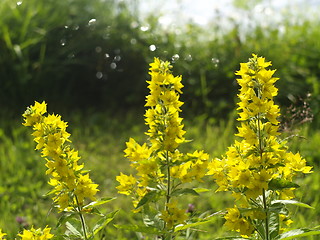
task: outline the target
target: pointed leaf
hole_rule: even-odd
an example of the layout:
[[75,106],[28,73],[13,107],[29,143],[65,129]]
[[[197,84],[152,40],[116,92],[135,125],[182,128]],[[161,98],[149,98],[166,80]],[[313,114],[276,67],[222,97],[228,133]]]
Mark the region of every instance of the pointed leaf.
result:
[[109,223],[113,220],[115,216],[118,212],[120,210],[116,210],[116,211],[110,213],[106,215],[97,222],[93,228],[94,235],[95,235],[101,230]]
[[301,207],[312,209],[313,209],[313,207],[305,203],[300,202],[295,200],[274,200],[273,202],[272,200],[272,205],[277,204],[281,203],[279,204],[290,205],[295,205]]
[[51,190],[44,194],[44,196],[48,196],[58,191],[56,190],[55,188]]
[[270,212],[280,214],[288,215],[289,213],[288,214],[288,209],[286,208],[284,203],[278,202],[274,203],[273,201],[269,209]]
[[157,229],[158,228],[144,226],[134,225],[114,225],[116,228],[121,229],[137,232],[140,232],[152,234],[160,234],[166,233]]
[[276,236],[278,236],[280,228],[280,224],[279,215],[280,214],[272,212],[270,213],[269,222],[269,227],[270,239],[275,239]]
[[136,209],[137,209],[142,206],[154,199],[156,197],[158,193],[158,191],[154,190],[151,191],[144,195],[137,205]]
[[221,214],[222,212],[220,211],[218,212],[216,212],[205,218],[198,221],[198,222],[182,225],[182,224],[175,227],[174,232],[176,232],[187,229],[193,227],[199,226],[205,224],[206,224],[214,220],[215,220],[214,216]]
[[83,207],[83,209],[88,208],[90,208],[94,206],[98,206],[109,202],[117,198],[103,198],[101,199],[100,199],[96,201],[90,203]]
[[173,191],[171,195],[174,196],[179,196],[187,194],[190,194],[196,196],[200,195],[193,189],[189,188],[181,188],[183,189],[178,189],[174,191]]
[[249,238],[235,237],[224,237],[220,238],[215,238],[215,240],[248,240],[253,238]]
[[68,221],[68,220],[73,218],[76,214],[77,213],[65,213],[67,214],[63,214],[58,220],[58,222],[56,226],[58,228],[63,224]]
[[103,217],[105,215],[99,211],[100,210],[94,207],[92,208],[87,207],[89,208],[82,209],[82,212],[88,214],[93,214],[98,215]]
[[194,188],[194,190],[198,193],[206,192],[211,191],[209,189],[205,188]]
[[288,240],[297,238],[302,237],[309,236],[318,235],[320,234],[320,230],[302,229],[296,229],[280,234],[277,240]]
[[66,222],[66,229],[67,227],[66,234],[68,236],[73,236],[82,237],[82,235],[80,231],[78,230],[80,229],[78,225],[79,225],[79,222],[78,222],[73,219],[69,219],[72,220],[73,223],[69,222],[71,221]]
[[274,179],[273,179],[269,182],[268,186],[270,190],[279,190],[287,188],[298,188],[299,186],[299,185],[284,179],[278,178]]
[[179,225],[175,227],[174,232],[176,232],[187,229],[189,228],[199,226],[210,222],[212,221],[209,220],[205,221],[201,221],[194,223],[187,224],[183,225]]

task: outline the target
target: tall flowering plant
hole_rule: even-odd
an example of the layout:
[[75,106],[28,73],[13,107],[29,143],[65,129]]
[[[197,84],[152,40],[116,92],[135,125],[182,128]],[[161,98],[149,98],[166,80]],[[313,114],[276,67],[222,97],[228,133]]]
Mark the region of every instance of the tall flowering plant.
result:
[[[47,169],[46,174],[50,176],[49,184],[54,188],[49,194],[53,194],[53,200],[59,211],[64,213],[63,218],[60,219],[59,225],[65,222],[68,229],[66,233],[68,238],[93,239],[94,235],[112,220],[114,214],[105,215],[99,212],[95,207],[109,201],[112,199],[102,199],[97,201],[96,196],[98,189],[98,185],[93,182],[90,177],[88,171],[84,170],[84,164],[79,164],[79,153],[71,145],[70,134],[66,131],[67,123],[63,121],[59,115],[51,114],[46,115],[47,109],[47,105],[44,101],[43,103],[35,102],[35,104],[27,108],[23,115],[24,119],[24,126],[32,127],[34,140],[37,144],[35,149],[41,152],[42,156],[46,161],[46,165]],[[101,219],[92,231],[87,228],[84,217],[84,213],[91,213],[100,215]],[[78,215],[80,223],[69,220]]]
[[133,204],[136,212],[142,212],[144,215],[144,222],[147,227],[139,227],[131,228],[139,232],[155,233],[160,239],[170,239],[179,234],[181,230],[186,229],[192,221],[191,214],[179,205],[181,195],[189,194],[198,195],[195,189],[185,187],[186,184],[192,182],[193,180],[200,181],[206,174],[209,155],[201,151],[197,151],[185,154],[179,151],[179,146],[186,141],[184,127],[182,123],[182,119],[179,115],[183,103],[179,98],[182,93],[182,89],[181,76],[173,76],[170,63],[155,58],[154,62],[150,64],[150,70],[151,80],[147,82],[150,93],[146,98],[146,103],[145,122],[149,129],[145,134],[148,136],[148,142],[140,144],[131,138],[126,144],[125,155],[130,161],[132,166],[136,171],[136,176],[128,175],[122,173],[116,178],[120,185],[117,188],[119,193],[131,196],[133,200]]
[[276,71],[267,69],[272,62],[266,62],[264,58],[253,54],[247,63],[241,63],[240,68],[235,74],[241,77],[236,80],[240,86],[240,92],[237,97],[241,100],[238,104],[239,118],[237,119],[240,123],[237,135],[241,140],[235,142],[221,159],[216,159],[209,164],[209,175],[212,175],[219,187],[217,191],[230,191],[235,199],[235,206],[227,209],[225,226],[234,231],[239,232],[244,238],[269,240],[274,239],[290,239],[305,234],[312,234],[309,230],[292,231],[283,233],[285,228],[292,222],[289,217],[289,212],[286,206],[290,204],[306,207],[309,205],[294,200],[294,190],[299,186],[293,182],[295,176],[301,173],[307,174],[311,172],[312,167],[306,165],[306,161],[299,153],[295,154],[289,151],[285,141],[280,139],[279,124],[278,118],[280,114],[279,106],[275,104],[273,99],[279,91],[273,84],[279,79],[272,76]]

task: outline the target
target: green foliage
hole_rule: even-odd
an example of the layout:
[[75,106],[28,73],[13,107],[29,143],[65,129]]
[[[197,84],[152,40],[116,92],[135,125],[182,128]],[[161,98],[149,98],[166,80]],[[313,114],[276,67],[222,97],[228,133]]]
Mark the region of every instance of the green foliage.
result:
[[[130,230],[114,228],[113,224],[120,225],[133,225],[140,221],[140,217],[135,218],[131,211],[131,199],[117,195],[116,182],[110,180],[115,178],[122,169],[129,171],[129,163],[123,156],[124,144],[129,135],[139,139],[144,139],[143,133],[145,129],[141,120],[135,118],[136,113],[128,113],[124,116],[115,116],[111,118],[106,114],[91,114],[86,116],[78,114],[64,117],[69,123],[75,146],[79,151],[86,162],[86,168],[91,169],[90,175],[101,187],[100,197],[105,196],[117,196],[117,199],[106,204],[101,208],[108,212],[120,209],[113,222],[101,230],[96,239],[140,239],[145,234],[136,234]],[[42,227],[48,225],[52,227],[52,232],[56,231],[55,227],[60,216],[50,210],[52,202],[50,198],[44,196],[50,189],[47,183],[48,178],[44,175],[45,169],[41,157],[33,150],[34,145],[28,131],[23,126],[19,127],[21,119],[9,121],[1,119],[0,124],[2,131],[0,149],[1,179],[0,212],[1,217],[0,227],[8,233],[8,238],[13,239],[23,224],[32,225]],[[185,138],[194,140],[187,145],[189,150],[199,149],[199,145],[216,157],[223,154],[226,148],[233,142],[234,125],[231,117],[230,124],[224,123],[214,124],[194,119],[185,121],[188,132]],[[292,219],[296,221],[290,226],[294,228],[312,227],[320,224],[319,193],[319,184],[314,184],[320,181],[319,169],[316,165],[313,173],[297,182],[301,186],[297,192],[297,198],[300,202],[304,202],[315,209],[302,208],[293,204],[286,204],[288,208],[293,209]],[[193,189],[201,194],[201,200],[195,202],[192,195],[185,195],[181,205],[187,208],[190,203],[195,204],[195,211],[201,212],[211,210],[206,216],[232,205],[233,199],[229,196],[211,191],[202,191],[198,189]],[[301,155],[306,156],[312,152],[312,157],[307,159],[312,166],[320,156],[316,151],[311,152],[311,148],[316,150],[319,142],[319,131],[311,131],[306,125],[301,131],[295,130],[295,135],[303,135],[304,139],[293,137],[290,146],[293,151],[300,151]],[[221,227],[223,222],[219,212],[213,218],[204,217],[203,221],[208,220],[205,225],[192,227],[200,230],[199,239],[211,239],[215,237],[227,237],[226,229]],[[23,216],[24,220],[20,225],[14,218]],[[212,182],[206,180],[208,188],[215,188]],[[309,235],[303,238],[309,240],[318,239]],[[88,218],[88,223],[93,226],[95,222]],[[299,207],[299,211],[294,211],[295,207]],[[219,139],[219,141],[213,141],[208,139]],[[118,124],[121,119],[122,125]]]
[[276,178],[272,179],[269,183],[268,186],[270,190],[279,190],[287,188],[298,188],[299,186],[298,184],[291,182],[281,178]]
[[49,188],[47,186],[44,173],[45,169],[39,157],[33,153],[34,146],[28,134],[23,128],[19,127],[20,124],[16,121],[16,127],[4,128],[0,127],[0,167],[1,171],[0,180],[0,200],[1,215],[0,226],[7,226],[7,232],[14,234],[8,237],[12,239],[16,236],[17,230],[21,229],[26,226],[36,225],[43,226],[42,219],[47,219],[47,223],[52,223],[51,219],[48,219],[46,217],[52,206],[48,201],[49,199],[45,195]]
[[297,238],[310,236],[319,235],[320,233],[320,231],[319,230],[303,229],[296,229],[284,233],[280,235],[277,239],[282,240],[286,240],[295,239]]
[[[160,16],[156,14],[143,20],[127,1],[73,0],[60,1],[46,0],[32,0],[17,3],[9,0],[3,0],[0,7],[0,77],[1,81],[0,98],[1,107],[19,113],[25,108],[24,103],[36,100],[46,100],[54,109],[69,108],[85,108],[110,109],[114,111],[125,110],[129,107],[138,109],[143,105],[145,93],[145,77],[147,73],[147,64],[155,56],[172,61],[175,66],[175,71],[183,75],[185,80],[184,98],[193,101],[185,101],[191,115],[196,114],[222,118],[234,108],[234,97],[237,91],[233,74],[239,63],[244,61],[253,52],[273,60],[274,68],[278,69],[276,75],[282,79],[278,86],[282,90],[278,98],[281,107],[297,103],[298,97],[305,97],[306,93],[311,92],[311,104],[313,112],[317,116],[320,110],[319,101],[320,86],[318,81],[319,71],[318,57],[320,32],[318,27],[319,23],[317,19],[307,19],[300,15],[292,16],[289,12],[284,13],[281,25],[260,25],[256,19],[249,20],[253,28],[247,29],[240,28],[241,23],[233,19],[228,19],[226,25],[221,24],[222,17],[218,17],[204,28],[191,22],[183,26],[177,26],[172,29],[163,27],[158,21]],[[241,8],[244,17],[253,15],[257,1],[234,1],[235,6]],[[157,48],[152,52],[149,48],[152,44]],[[259,18],[268,18],[262,14]]]
[[[293,104],[294,108],[301,104],[300,99],[311,93],[310,104],[315,120],[312,125],[306,126],[300,131],[292,129],[292,125],[304,122],[306,118],[289,119],[291,124],[283,129],[290,139],[290,146],[295,152],[300,151],[315,168],[313,174],[299,181],[299,201],[273,202],[271,210],[278,211],[285,208],[305,207],[294,214],[293,219],[299,219],[291,227],[314,226],[320,223],[319,195],[320,167],[320,156],[317,150],[320,139],[319,124],[320,98],[319,69],[319,21],[287,15],[280,26],[263,26],[251,21],[252,29],[242,29],[239,22],[229,19],[230,30],[225,30],[218,18],[205,28],[192,23],[173,29],[165,29],[159,23],[159,16],[155,15],[142,21],[125,1],[69,0],[64,1],[44,0],[13,1],[3,0],[0,5],[0,77],[1,81],[0,96],[1,113],[5,120],[0,119],[0,216],[0,227],[5,229],[11,240],[24,226],[56,226],[57,214],[51,212],[52,205],[46,194],[49,190],[42,160],[33,150],[31,138],[22,127],[17,127],[21,120],[10,122],[11,113],[20,115],[26,103],[45,99],[56,109],[68,110],[78,108],[83,112],[69,116],[72,131],[83,158],[89,160],[88,168],[93,170],[90,174],[102,187],[101,196],[116,196],[115,183],[111,180],[123,169],[130,171],[129,165],[123,158],[124,143],[129,135],[142,140],[143,126],[139,125],[141,113],[131,112],[115,117],[115,113],[127,112],[128,107],[140,109],[144,102],[146,66],[155,55],[173,62],[176,72],[183,74],[185,87],[183,97],[193,101],[186,101],[188,134],[187,138],[193,140],[186,150],[203,148],[213,156],[221,155],[233,141],[234,121],[233,113],[235,96],[237,91],[233,74],[239,63],[245,61],[252,51],[273,60],[276,76],[283,80],[277,85],[281,90],[277,101],[282,106]],[[94,212],[105,216],[98,222],[88,219],[97,226],[92,230],[98,234],[97,239],[146,239],[145,233],[132,233],[138,230],[151,233],[152,229],[134,225],[138,221],[130,212],[130,202],[119,196],[116,201],[112,201],[106,210],[109,214]],[[209,216],[231,204],[230,198],[216,193],[187,188],[177,190],[174,194],[186,194],[181,205],[187,208],[188,203],[194,203],[193,195],[202,192],[200,201],[196,201],[196,211],[201,212],[210,208]],[[203,233],[189,237],[196,239],[212,239],[212,234],[223,239],[244,239],[237,237],[225,237],[224,228],[220,228],[223,222],[221,218],[204,217],[200,222],[189,224],[175,229],[199,228]],[[302,228],[281,233],[277,239],[294,239],[301,236],[310,239],[319,232],[317,228],[310,230]],[[61,218],[59,224],[67,222],[69,238],[79,238],[82,231],[78,222],[72,220]],[[234,2],[236,6],[245,10],[244,15],[253,14],[253,7],[258,1],[240,0]],[[274,179],[269,186],[273,190],[298,186],[293,183]],[[157,193],[151,193],[140,205],[150,201]],[[108,223],[114,216],[117,220],[117,228]],[[96,109],[109,111],[107,115],[95,113]],[[150,45],[155,45],[156,50],[151,52]],[[298,115],[302,112],[296,111],[288,115]],[[278,232],[279,226],[274,225],[274,232]],[[270,221],[278,222],[272,215]],[[196,115],[201,117],[189,120]],[[210,189],[213,183],[207,183]]]
[[[126,5],[112,0],[106,1],[95,0],[91,1],[84,0],[78,1],[71,0],[65,1],[56,1],[34,0],[18,3],[6,0],[1,4],[0,12],[2,18],[0,22],[0,48],[2,53],[0,59],[2,85],[1,90],[1,105],[7,108],[14,108],[20,111],[24,102],[31,102],[38,99],[44,99],[56,106],[68,103],[69,106],[82,107],[109,103],[107,107],[113,106],[112,101],[124,98],[124,102],[132,101],[126,97],[132,88],[124,88],[124,84],[118,83],[131,76],[143,78],[145,62],[139,53],[139,49],[130,48],[130,39],[139,38],[140,31],[130,25],[134,21]],[[118,99],[110,98],[116,90],[120,94]],[[121,74],[125,69],[126,75]]]

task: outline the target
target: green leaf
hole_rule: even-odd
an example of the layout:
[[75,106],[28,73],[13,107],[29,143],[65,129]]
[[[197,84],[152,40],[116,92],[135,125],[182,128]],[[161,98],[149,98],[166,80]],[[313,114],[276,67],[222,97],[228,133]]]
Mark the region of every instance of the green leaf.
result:
[[297,184],[284,179],[278,178],[275,179],[273,179],[269,182],[268,186],[270,190],[279,190],[287,188],[297,188],[300,186]]
[[198,193],[206,192],[211,191],[209,189],[205,188],[194,188],[194,190]]
[[159,235],[164,233],[166,233],[157,229],[158,228],[144,226],[134,225],[114,225],[116,228],[121,229],[137,232],[140,232],[152,234],[157,234]]
[[155,227],[153,228],[162,229],[163,227],[163,220],[160,218],[161,214],[160,212],[153,208],[149,208],[151,207],[147,205],[145,205],[143,211],[143,224],[146,226]]
[[213,221],[215,216],[221,214],[221,211],[214,213],[207,217],[197,222],[183,225],[179,225],[175,227],[174,232],[176,232],[190,228],[209,223],[209,222]]
[[277,240],[288,240],[297,238],[302,237],[309,236],[318,235],[320,234],[320,230],[302,229],[296,229],[280,234]]
[[174,191],[173,191],[171,195],[174,196],[179,196],[183,195],[188,194],[196,196],[200,195],[193,189],[189,188],[181,188],[183,189],[178,189]]
[[201,221],[194,223],[187,224],[183,225],[179,225],[175,227],[174,232],[176,232],[187,229],[189,228],[199,226],[210,222],[212,221],[209,220],[205,221]]
[[215,240],[248,240],[253,238],[249,238],[235,237],[225,237],[221,238],[215,238]]
[[290,205],[295,205],[301,207],[312,209],[313,209],[313,207],[307,204],[294,200],[275,200],[271,202],[272,204],[272,205],[277,204],[281,203],[279,204]]
[[56,226],[58,228],[63,224],[69,220],[70,219],[74,218],[74,216],[78,213],[73,212],[75,213],[66,213],[61,216],[58,220],[58,222]]
[[253,154],[257,153],[257,150],[253,149],[250,149],[245,155],[244,157],[246,158]]
[[4,25],[2,26],[3,38],[6,44],[9,49],[13,49],[13,45],[12,43],[9,29],[7,25]]
[[276,236],[278,236],[280,228],[280,224],[279,215],[280,214],[272,212],[270,213],[269,222],[269,229],[270,239],[275,239]]
[[84,206],[83,209],[90,208],[92,207],[101,205],[109,202],[117,198],[103,198],[101,199],[100,199],[96,201],[90,203]]
[[155,198],[157,196],[158,192],[157,190],[153,190],[144,195],[137,205],[136,209],[137,209],[142,206],[149,202]]
[[44,195],[44,196],[48,196],[58,191],[54,188],[54,189],[51,190],[45,194]]
[[[105,215],[99,211],[100,210],[94,207],[93,208],[89,208],[83,209],[83,210],[82,212],[86,214],[93,214],[98,215],[103,217]],[[88,211],[85,210],[89,209],[88,210]]]
[[115,216],[118,212],[120,210],[115,210],[117,211],[114,211],[106,215],[97,222],[93,228],[93,232],[95,236],[100,230],[101,230],[109,223],[113,220]]
[[270,205],[269,211],[274,213],[288,215],[288,210],[283,203],[277,202],[276,203],[272,202],[271,203],[271,207]]
[[78,237],[82,238],[81,227],[79,221],[78,221],[74,219],[69,219],[73,221],[67,221],[66,223],[66,227],[67,229],[65,234],[68,236],[73,237]]

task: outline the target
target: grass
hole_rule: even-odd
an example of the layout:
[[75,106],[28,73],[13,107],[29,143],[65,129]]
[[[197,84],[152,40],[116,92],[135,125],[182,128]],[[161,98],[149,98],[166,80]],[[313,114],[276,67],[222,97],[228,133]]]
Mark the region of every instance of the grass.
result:
[[[0,165],[1,169],[0,182],[0,226],[8,235],[8,239],[13,239],[18,231],[24,226],[31,226],[42,227],[48,225],[54,228],[57,222],[58,215],[54,208],[51,212],[52,204],[51,198],[44,195],[51,189],[47,183],[48,178],[45,174],[44,161],[34,149],[35,145],[30,135],[30,131],[21,125],[21,120],[17,119],[9,122],[2,119],[0,123]],[[74,114],[68,118],[63,116],[64,120],[69,122],[69,130],[74,146],[78,149],[86,168],[91,170],[91,178],[100,185],[100,197],[117,197],[117,199],[105,205],[103,211],[109,212],[120,208],[120,211],[112,224],[118,224],[142,223],[138,216],[131,214],[131,202],[129,198],[117,194],[115,177],[121,172],[130,173],[131,169],[128,160],[124,158],[123,153],[125,143],[130,137],[134,137],[137,141],[144,142],[146,138],[143,133],[146,129],[143,120],[142,113],[128,113],[124,116],[111,116],[106,114],[90,113],[86,117],[80,114]],[[319,161],[320,155],[317,151],[320,135],[320,130],[311,130],[307,125],[300,130],[295,132],[287,133],[288,136],[301,135],[305,138],[294,137],[290,139],[290,146],[293,152],[299,151],[307,159],[309,163],[315,166],[314,173],[298,180],[301,187],[297,191],[297,198],[313,206],[314,210],[297,209],[292,217],[294,221],[293,227],[302,226],[316,226],[320,224],[319,193]],[[228,120],[214,123],[200,119],[185,120],[186,137],[193,140],[188,146],[190,151],[203,148],[212,157],[218,157],[225,152],[227,148],[234,140],[235,123],[232,116]],[[232,198],[224,193],[214,193],[216,187],[212,180],[208,178],[203,187],[209,187],[214,190],[203,194],[202,201],[195,202],[191,197],[186,199],[185,206],[189,203],[194,203],[198,211],[212,213],[233,206]],[[199,234],[199,239],[211,239],[215,237],[225,235],[225,229],[221,227],[224,220],[218,215],[214,221],[200,229],[207,232]],[[129,231],[117,230],[111,223],[97,239],[141,239],[138,234]],[[19,217],[25,219],[21,223],[17,221]]]

